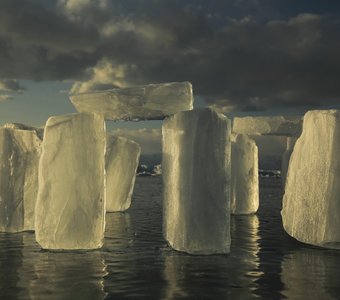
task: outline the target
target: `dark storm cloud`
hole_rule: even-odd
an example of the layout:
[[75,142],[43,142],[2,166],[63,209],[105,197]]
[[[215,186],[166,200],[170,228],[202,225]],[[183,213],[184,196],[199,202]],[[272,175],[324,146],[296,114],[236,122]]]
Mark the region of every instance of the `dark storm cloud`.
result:
[[326,6],[323,1],[263,0],[204,1],[154,0],[118,0],[114,1],[98,0],[61,0],[54,6],[36,0],[24,1],[2,0],[0,6],[0,78],[51,79],[69,79],[78,80],[74,87],[75,91],[103,87],[156,82],[189,80],[193,83],[195,93],[204,97],[208,103],[232,109],[259,110],[272,107],[309,105],[316,106],[340,102],[340,86],[338,82],[340,67],[340,43],[339,39],[340,27],[339,6],[338,1],[328,1]]

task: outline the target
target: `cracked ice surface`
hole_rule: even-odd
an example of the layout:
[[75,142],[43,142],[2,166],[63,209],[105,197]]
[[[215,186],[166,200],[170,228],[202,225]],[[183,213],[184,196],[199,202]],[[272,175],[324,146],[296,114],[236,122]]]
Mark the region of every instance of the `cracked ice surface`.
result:
[[302,135],[296,142],[290,159],[283,201],[282,215],[283,225],[287,233],[296,239],[302,242],[327,248],[340,249],[340,176],[340,162],[339,158],[340,140],[340,110],[319,110],[307,112],[304,118]]
[[230,134],[231,127],[230,121],[225,117],[208,108],[178,113],[164,121],[162,129],[163,137],[163,154],[162,165],[164,189],[163,224],[164,237],[173,249],[193,254],[205,254],[228,253],[230,249]]
[[258,149],[256,143],[246,135],[242,134],[233,134],[232,137],[231,167],[232,165],[231,178],[231,214],[251,214],[257,212],[259,205],[259,193],[258,170]]
[[141,149],[139,145],[135,142],[126,138],[111,135],[107,135],[106,169],[106,210],[109,212],[125,211],[130,207],[131,201],[136,175]]
[[35,131],[18,129],[14,124],[6,124],[7,126],[0,128],[0,221],[0,231],[5,232],[16,232],[28,230],[34,230],[34,212],[38,189],[38,168],[40,153],[41,141],[38,137]]
[[246,117],[235,117],[233,120],[233,132],[251,135],[270,135],[293,136],[297,136],[297,137],[301,134],[302,126],[302,118],[299,116],[272,116],[268,117],[258,116],[250,116]]
[[48,118],[45,129],[42,151],[39,167],[39,189],[37,202],[35,223],[36,231],[36,240],[43,249],[91,249],[100,248],[103,243],[105,223],[105,162],[106,140],[105,122],[103,118],[94,114],[73,114]]
[[164,117],[171,115],[180,111],[191,110],[193,107],[193,98],[192,85],[188,82],[172,82],[174,83],[153,84],[142,86],[93,92],[89,93],[76,94],[70,95],[70,99],[78,112],[92,112],[102,115],[107,120],[151,120],[164,119]]

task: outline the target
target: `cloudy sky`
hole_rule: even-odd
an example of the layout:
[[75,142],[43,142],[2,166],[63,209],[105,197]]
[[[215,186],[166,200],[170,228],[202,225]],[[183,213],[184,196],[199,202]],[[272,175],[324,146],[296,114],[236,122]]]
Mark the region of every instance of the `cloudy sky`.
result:
[[[298,114],[310,109],[340,106],[340,1],[333,0],[136,0],[0,0],[0,124],[7,122],[20,122],[40,126],[44,124],[48,116],[75,112],[68,99],[68,93],[152,83],[175,81],[191,81],[200,105],[212,105],[225,111],[248,114],[276,114],[283,113]],[[159,127],[159,122],[140,124],[120,124],[116,127],[141,128],[147,127],[149,134],[153,132],[151,128]]]

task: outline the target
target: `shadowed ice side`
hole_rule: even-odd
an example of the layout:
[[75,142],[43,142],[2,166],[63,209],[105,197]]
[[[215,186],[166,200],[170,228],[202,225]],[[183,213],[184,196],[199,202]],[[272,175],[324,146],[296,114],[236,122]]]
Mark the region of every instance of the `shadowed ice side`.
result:
[[5,124],[0,130],[0,223],[0,232],[18,232],[26,230],[34,230],[34,212],[38,189],[38,166],[41,149],[41,141],[33,127],[27,128],[23,128],[24,125],[20,126],[17,124]]
[[139,86],[126,88],[92,92],[79,94],[74,94],[69,96],[72,103],[79,112],[87,112],[100,114],[107,120],[161,120],[168,116],[181,111],[193,110],[193,94],[191,82],[172,82],[174,83],[151,84],[143,86]]

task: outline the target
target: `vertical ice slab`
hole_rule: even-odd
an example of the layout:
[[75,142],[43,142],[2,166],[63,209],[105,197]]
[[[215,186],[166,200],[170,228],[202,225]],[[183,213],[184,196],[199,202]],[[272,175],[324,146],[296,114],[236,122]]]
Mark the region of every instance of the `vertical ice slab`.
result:
[[130,207],[131,201],[139,159],[141,149],[139,145],[135,142],[126,138],[111,135],[107,135],[106,169],[106,212],[112,212],[125,211]]
[[17,232],[27,230],[34,230],[34,211],[38,188],[38,169],[41,141],[38,137],[35,131],[18,129],[13,127],[8,126],[0,129],[0,231],[5,232]]
[[180,111],[191,110],[193,107],[193,95],[191,82],[171,82],[173,83],[152,84],[141,86],[87,93],[75,94],[69,96],[72,103],[79,112],[93,112],[101,115],[108,120],[149,120],[164,119],[164,117],[171,115]]
[[258,149],[256,143],[246,135],[242,134],[232,134],[231,159],[231,163],[232,169],[231,174],[231,214],[251,214],[257,212],[259,205],[259,192],[258,169]]
[[163,156],[162,160],[164,191],[164,199],[163,210],[164,220],[163,229],[164,237],[173,249],[191,254],[205,254],[226,253],[230,252],[230,153],[231,149],[230,140],[231,125],[229,120],[211,109],[207,108],[178,113],[164,121],[162,129],[163,137]]
[[340,110],[308,111],[304,118],[302,135],[297,141],[290,159],[283,201],[282,216],[284,228],[289,235],[302,242],[328,248],[340,249],[340,175],[340,162],[339,158],[340,140]]
[[281,165],[281,178],[282,186],[284,189],[285,185],[286,179],[289,163],[290,158],[294,148],[297,138],[291,137],[287,137],[287,142],[286,149],[282,156]]
[[106,139],[105,124],[103,118],[94,114],[73,114],[48,118],[45,129],[42,151],[39,167],[39,189],[37,202],[35,223],[36,231],[36,240],[43,249],[93,249],[101,247],[103,242],[105,222],[105,161]]

